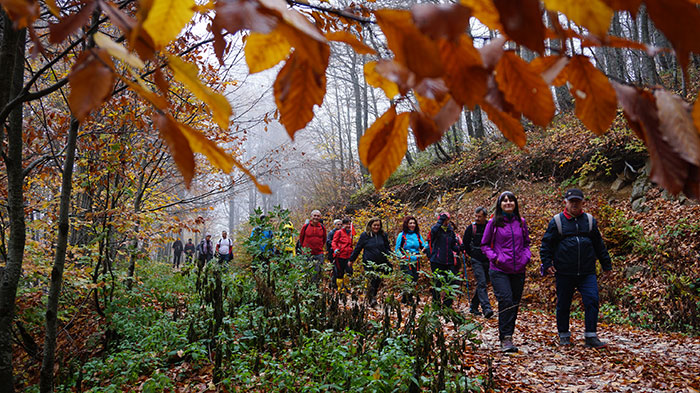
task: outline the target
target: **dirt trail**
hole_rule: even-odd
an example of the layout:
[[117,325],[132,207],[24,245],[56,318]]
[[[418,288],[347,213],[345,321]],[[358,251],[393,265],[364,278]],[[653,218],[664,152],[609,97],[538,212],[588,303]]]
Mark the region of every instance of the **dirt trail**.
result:
[[[531,310],[521,310],[518,316],[514,341],[520,350],[518,354],[504,354],[500,352],[497,331],[497,317],[490,320],[478,317],[484,328],[477,334],[482,343],[472,359],[464,359],[474,365],[473,371],[475,375],[487,372],[488,357],[491,357],[494,371],[494,379],[499,390],[505,392],[696,392],[700,389],[700,337],[689,337],[676,334],[664,334],[617,325],[599,324],[599,337],[610,344],[604,349],[596,350],[585,347],[583,341],[583,322],[572,318],[571,329],[575,345],[569,349],[557,346],[556,325],[554,316]],[[459,311],[468,312],[463,301],[456,306]]]

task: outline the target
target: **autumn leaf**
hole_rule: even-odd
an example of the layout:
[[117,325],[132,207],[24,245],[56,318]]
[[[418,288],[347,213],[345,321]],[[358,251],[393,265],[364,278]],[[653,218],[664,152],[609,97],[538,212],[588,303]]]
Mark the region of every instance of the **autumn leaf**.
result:
[[387,97],[387,98],[392,99],[399,93],[399,89],[397,84],[389,80],[376,72],[377,61],[369,61],[364,66],[364,73],[366,82],[371,86],[382,89]]
[[234,34],[241,30],[246,29],[256,33],[267,34],[274,30],[278,24],[278,18],[265,12],[258,2],[254,0],[240,0],[235,2],[223,1],[216,1],[215,8],[214,18],[212,22],[211,29],[214,39],[214,53],[222,66],[224,63],[224,52],[227,45],[221,30],[227,30],[230,34]]
[[141,59],[129,52],[127,48],[115,42],[105,35],[99,32],[96,32],[93,37],[97,46],[107,51],[110,55],[119,59],[130,65],[139,69],[143,69],[145,65]]
[[9,17],[13,22],[13,26],[17,31],[30,25],[40,16],[40,10],[39,3],[35,0],[0,0],[0,3]]
[[565,56],[542,56],[534,59],[530,62],[531,68],[542,77],[546,84],[550,85],[559,86],[565,84],[567,79],[566,76],[565,68],[569,61],[569,58]]
[[555,109],[552,95],[547,85],[537,71],[528,63],[523,60],[512,51],[506,51],[496,66],[495,71],[495,77],[499,87],[503,92],[506,100],[511,103],[516,110],[522,113],[536,124],[543,127],[549,124],[554,115]]
[[361,54],[367,54],[372,55],[376,54],[376,51],[365,44],[363,42],[359,41],[357,37],[350,33],[346,31],[336,31],[334,32],[330,32],[325,34],[326,39],[330,41],[341,42],[345,43],[349,45],[354,49],[356,53]]
[[388,178],[400,164],[406,152],[409,117],[409,113],[402,113],[397,116],[395,108],[393,105],[368,128],[358,144],[358,155],[369,171],[376,189],[380,189]]
[[231,106],[227,99],[222,94],[215,92],[201,82],[198,76],[198,69],[196,65],[185,62],[176,56],[168,56],[169,65],[173,72],[174,78],[185,85],[195,96],[205,102],[211,111],[215,122],[223,129],[228,129],[229,125],[229,119],[232,114]]
[[640,6],[642,0],[604,0],[607,5],[614,10],[623,10],[627,11],[631,13],[633,17],[636,17],[636,13]]
[[146,60],[150,59],[154,56],[155,50],[155,46],[152,39],[148,33],[137,25],[137,22],[130,16],[126,14],[120,9],[109,2],[100,2],[100,7],[113,25],[117,26],[128,39],[129,46],[134,49],[141,59]]
[[388,80],[394,83],[398,86],[399,92],[403,95],[407,94],[408,91],[416,85],[416,75],[401,64],[397,63],[396,61],[384,60],[380,60],[374,68],[376,72]]
[[58,17],[60,16],[60,10],[56,3],[56,0],[45,0],[45,3],[47,7],[53,16]]
[[142,27],[150,36],[153,40],[156,49],[164,48],[170,42],[175,39],[180,32],[191,20],[194,14],[195,0],[151,0],[152,3]]
[[473,108],[483,97],[487,90],[487,85],[488,71],[482,67],[482,62],[480,53],[474,48],[471,40],[467,35],[462,35],[458,42],[454,42],[445,40],[441,40],[439,44],[442,62],[445,66],[445,72],[444,79],[454,99],[461,104]]
[[678,60],[683,68],[687,69],[689,61],[689,56],[691,52],[700,53],[700,12],[696,5],[694,5],[685,0],[647,0],[645,2],[650,16],[654,23],[663,33],[672,45],[676,52]]
[[326,79],[325,74],[317,74],[307,58],[299,55],[295,50],[280,71],[274,83],[273,87],[276,104],[280,114],[280,121],[285,127],[292,141],[297,130],[304,128],[313,117],[314,106],[322,104],[326,87]]
[[524,45],[530,49],[544,55],[544,50],[545,28],[542,19],[542,15],[539,0],[493,0],[494,5],[498,11],[505,34],[517,43]]
[[109,97],[112,92],[114,83],[114,76],[112,72],[112,68],[113,64],[110,57],[106,51],[101,49],[92,49],[81,54],[76,61],[68,77],[69,82],[71,89],[68,99],[69,105],[74,116],[80,121],[84,120],[90,111],[101,106],[104,101]]
[[613,15],[613,10],[604,3],[603,0],[581,0],[577,1],[565,0],[543,0],[545,7],[551,10],[562,12],[571,20],[581,26],[585,27],[592,33],[598,36],[602,37],[606,35]]
[[616,114],[617,106],[615,92],[606,76],[592,64],[588,58],[582,55],[572,56],[564,70],[571,85],[571,92],[576,101],[576,115],[590,130],[599,135],[605,133],[610,126]]
[[127,78],[120,75],[119,78],[134,91],[140,96],[156,108],[162,111],[166,110],[168,107],[168,103],[166,99],[161,96],[156,94],[149,89],[138,75],[134,75],[132,74],[138,82],[135,83]]
[[696,100],[693,109],[692,115],[696,129],[700,131],[700,95]]
[[412,7],[411,12],[415,25],[420,31],[420,32],[434,40],[442,38],[453,41],[462,36],[469,26],[469,22],[470,12],[469,8],[463,6],[457,3],[457,4],[446,5],[418,4]]
[[663,89],[658,89],[653,93],[656,100],[656,104],[659,114],[660,126],[664,139],[684,160],[697,166],[700,166],[700,134],[693,124],[693,120],[690,110],[690,106],[678,96]]
[[57,23],[53,23],[49,24],[49,42],[53,44],[63,42],[69,35],[73,33],[81,27],[87,24],[96,6],[96,2],[89,2],[78,11],[62,19]]
[[508,114],[487,103],[481,103],[481,107],[486,112],[487,116],[496,126],[506,138],[521,148],[525,147],[526,139],[526,135],[520,120],[514,118]]
[[480,48],[478,50],[481,56],[483,66],[488,70],[492,70],[496,65],[499,61],[504,52],[505,37],[499,36],[489,41],[487,44]]
[[159,67],[155,69],[154,74],[154,81],[156,85],[165,96],[169,95],[169,90],[170,88],[169,83],[160,67]]
[[430,145],[440,140],[443,134],[438,128],[434,120],[427,114],[420,111],[412,111],[410,114],[410,126],[415,138],[418,149],[422,151],[426,149]]
[[421,109],[422,110],[410,112],[410,125],[415,137],[417,146],[420,150],[424,150],[430,145],[440,140],[447,129],[459,119],[462,107],[458,104],[447,94],[441,102],[415,94]]
[[256,73],[270,68],[287,58],[291,50],[291,46],[284,36],[281,34],[280,30],[275,30],[266,34],[252,32],[246,39],[244,51],[247,64],[251,73]]
[[186,186],[189,190],[195,171],[195,163],[193,153],[190,147],[188,140],[182,132],[177,122],[168,115],[160,114],[156,114],[153,120],[160,132],[160,136],[166,143],[169,149],[171,155],[175,163],[183,177]]
[[492,30],[503,31],[504,30],[500,22],[499,14],[492,0],[460,0],[460,4],[461,4],[467,7],[471,10],[472,15]]

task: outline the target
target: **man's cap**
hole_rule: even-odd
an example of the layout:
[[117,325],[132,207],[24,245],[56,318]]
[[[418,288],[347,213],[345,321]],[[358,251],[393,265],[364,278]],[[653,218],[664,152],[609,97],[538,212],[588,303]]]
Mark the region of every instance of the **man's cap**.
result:
[[565,199],[567,200],[578,199],[583,200],[584,196],[583,192],[579,189],[573,188],[575,189],[570,189],[566,191],[565,195]]

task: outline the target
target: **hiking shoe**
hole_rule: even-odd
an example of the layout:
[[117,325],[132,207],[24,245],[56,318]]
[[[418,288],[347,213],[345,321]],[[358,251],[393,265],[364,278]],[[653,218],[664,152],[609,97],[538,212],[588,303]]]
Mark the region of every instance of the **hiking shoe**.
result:
[[559,339],[559,345],[562,346],[572,346],[572,344],[570,336],[560,336]]
[[489,319],[493,317],[494,316],[494,312],[492,310],[488,310],[484,313],[484,317],[487,319]]
[[501,342],[501,348],[502,352],[507,353],[513,353],[518,352],[518,348],[513,344],[511,336],[505,336],[503,340]]
[[589,348],[593,348],[596,349],[604,347],[608,344],[607,343],[600,340],[596,337],[595,336],[593,337],[585,337],[585,346]]
[[475,316],[480,316],[482,315],[480,311],[472,309],[470,309],[469,313]]

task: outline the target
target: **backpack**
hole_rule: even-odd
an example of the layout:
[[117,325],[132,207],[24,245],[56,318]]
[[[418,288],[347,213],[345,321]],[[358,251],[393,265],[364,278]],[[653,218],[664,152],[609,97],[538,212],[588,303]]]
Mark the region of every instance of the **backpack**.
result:
[[[560,213],[556,215],[553,217],[559,234],[561,237],[563,234],[561,215],[564,213]],[[588,233],[592,232],[593,226],[593,219],[592,215],[588,213],[584,213],[587,218],[588,222]]]
[[[401,235],[402,237],[399,248],[402,250],[407,240],[405,233],[402,230]],[[417,236],[419,244],[419,248],[421,249],[425,248],[423,246],[423,242],[421,241],[421,237],[418,233]]]

